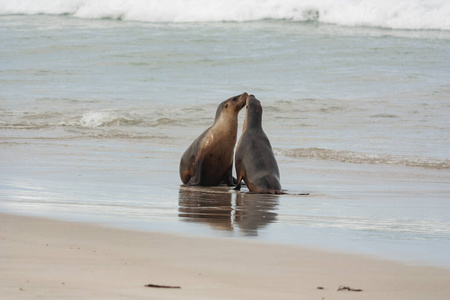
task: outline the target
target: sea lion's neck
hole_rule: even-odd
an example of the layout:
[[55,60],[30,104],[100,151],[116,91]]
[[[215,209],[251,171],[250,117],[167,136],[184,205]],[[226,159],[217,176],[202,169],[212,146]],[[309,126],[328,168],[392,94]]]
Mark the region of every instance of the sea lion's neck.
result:
[[238,121],[236,115],[223,114],[218,118],[215,121],[213,126],[217,128],[218,129],[231,132],[237,132]]
[[244,123],[244,129],[242,130],[246,130],[248,128],[261,128],[262,124],[262,113],[258,111],[253,111],[247,110],[246,115],[246,117]]

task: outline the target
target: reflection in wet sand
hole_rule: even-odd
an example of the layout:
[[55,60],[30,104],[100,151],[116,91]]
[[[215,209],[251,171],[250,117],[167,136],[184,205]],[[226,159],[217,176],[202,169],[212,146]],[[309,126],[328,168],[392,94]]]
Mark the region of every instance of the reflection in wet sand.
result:
[[228,187],[199,187],[181,186],[179,192],[179,216],[183,221],[205,223],[215,229],[233,231],[238,230],[246,236],[257,236],[258,230],[268,224],[276,221],[277,214],[275,211],[278,204],[278,195],[273,195],[253,194],[233,191]]

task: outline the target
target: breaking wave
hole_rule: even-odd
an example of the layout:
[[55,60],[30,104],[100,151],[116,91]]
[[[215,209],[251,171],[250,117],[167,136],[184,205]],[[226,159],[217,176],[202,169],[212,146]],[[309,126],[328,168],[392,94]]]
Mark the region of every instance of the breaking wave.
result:
[[308,158],[324,160],[337,161],[348,163],[363,164],[383,164],[402,165],[412,167],[417,167],[433,169],[450,169],[450,159],[443,159],[424,157],[406,156],[383,154],[370,154],[347,151],[334,150],[319,148],[297,148],[295,149],[275,149],[275,154],[291,157]]
[[0,14],[4,15],[13,14],[41,14],[68,15],[83,18],[91,18],[95,19],[108,18],[122,20],[150,22],[209,22],[232,21],[251,21],[268,19],[283,20],[320,22],[348,26],[363,26],[399,29],[425,29],[450,30],[450,2],[443,0],[400,0],[396,1],[386,0],[362,0],[358,1],[350,0],[337,1],[333,0],[249,0],[245,1],[235,0],[169,0],[165,1],[153,0],[117,0],[113,1],[95,0],[2,0],[0,4]]
[[144,128],[149,127],[172,126],[181,126],[181,121],[162,115],[163,116],[151,115],[149,116],[137,115],[124,112],[106,111],[89,111],[81,115],[75,114],[71,115],[62,112],[18,113],[13,113],[5,116],[0,122],[0,129],[41,129],[59,127],[72,127],[89,129],[121,127],[123,128],[135,126]]
[[91,128],[107,126],[116,125],[120,126],[121,125],[135,125],[139,123],[139,120],[130,117],[125,115],[121,115],[117,113],[111,112],[90,112],[84,114],[80,120],[79,123],[82,127],[86,127]]

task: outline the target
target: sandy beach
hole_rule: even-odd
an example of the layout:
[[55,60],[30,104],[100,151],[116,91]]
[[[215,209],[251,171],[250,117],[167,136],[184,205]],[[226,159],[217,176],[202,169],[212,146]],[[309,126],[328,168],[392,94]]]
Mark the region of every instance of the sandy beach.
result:
[[[82,223],[75,223],[30,217],[0,214],[0,266],[0,294],[3,299],[30,299],[34,298],[57,299],[267,299],[448,299],[450,292],[450,270],[426,266],[418,266],[338,253],[330,253],[299,247],[274,245],[250,241],[241,241],[229,238],[219,239],[206,239],[155,233],[123,230]],[[148,284],[173,286],[181,288],[162,288],[144,287]],[[337,290],[341,286],[361,291]]]

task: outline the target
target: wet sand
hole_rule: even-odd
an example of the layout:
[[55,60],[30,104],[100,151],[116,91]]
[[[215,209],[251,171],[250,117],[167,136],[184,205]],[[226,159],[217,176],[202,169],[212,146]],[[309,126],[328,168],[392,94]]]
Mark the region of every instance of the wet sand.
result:
[[[81,223],[74,223],[29,217],[0,214],[0,283],[0,294],[3,299],[29,299],[34,298],[57,299],[267,299],[447,299],[450,294],[450,269],[425,266],[419,266],[346,254],[327,252],[292,246],[282,246],[227,238],[219,239],[196,238],[157,233],[122,230]],[[176,286],[181,288],[159,288],[145,287],[146,284]],[[340,285],[363,291],[337,291]]]

